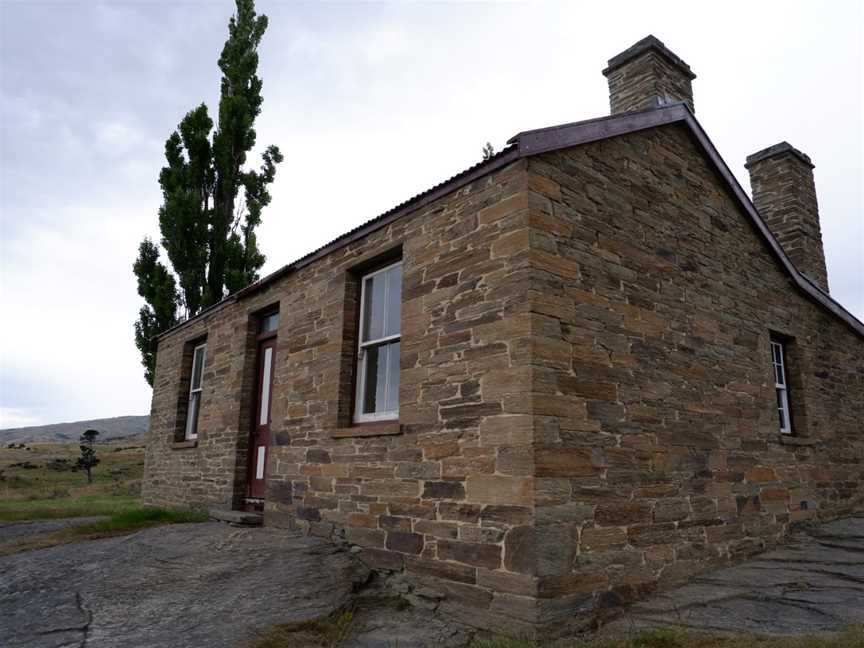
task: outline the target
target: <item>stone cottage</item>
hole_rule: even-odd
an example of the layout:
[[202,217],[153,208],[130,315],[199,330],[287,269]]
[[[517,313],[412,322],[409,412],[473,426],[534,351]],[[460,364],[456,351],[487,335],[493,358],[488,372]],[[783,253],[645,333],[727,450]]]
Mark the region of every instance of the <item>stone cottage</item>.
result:
[[784,141],[747,158],[754,200],[748,198],[694,116],[691,67],[650,35],[608,62],[611,116],[518,133],[505,149],[303,257],[160,336],[143,494],[147,504],[262,511],[265,524],[352,542],[363,561],[444,595],[439,608],[454,619],[515,634],[553,633],[597,618],[603,611],[773,545],[797,522],[847,515],[862,504],[864,484],[864,326],[829,295],[811,159]]

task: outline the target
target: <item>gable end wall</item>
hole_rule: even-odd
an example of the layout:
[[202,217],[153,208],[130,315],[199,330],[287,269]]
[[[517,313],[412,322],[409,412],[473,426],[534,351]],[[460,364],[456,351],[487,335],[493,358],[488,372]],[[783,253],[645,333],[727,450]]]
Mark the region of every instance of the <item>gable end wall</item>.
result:
[[[571,619],[574,608],[596,615],[711,568],[724,565],[776,544],[794,523],[842,516],[861,506],[864,489],[864,339],[801,294],[778,265],[681,124],[671,125],[529,158],[529,186],[546,201],[547,218],[531,231],[536,288],[531,306],[550,334],[535,339],[538,381],[546,395],[535,399],[535,424],[550,432],[548,444],[538,438],[535,450],[536,547],[547,547],[538,568],[538,592],[545,619]],[[789,337],[795,439],[780,438],[768,340],[772,331]],[[570,405],[561,413],[559,403],[566,398]]]

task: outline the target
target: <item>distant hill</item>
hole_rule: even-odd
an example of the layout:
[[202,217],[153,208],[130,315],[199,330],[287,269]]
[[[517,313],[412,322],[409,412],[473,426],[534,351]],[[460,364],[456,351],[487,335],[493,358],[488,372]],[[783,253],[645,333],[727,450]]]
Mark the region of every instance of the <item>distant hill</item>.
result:
[[148,429],[149,421],[149,416],[125,416],[109,418],[61,423],[39,426],[33,426],[0,430],[0,444],[4,445],[11,442],[49,442],[60,443],[77,441],[86,429],[95,429],[100,432],[99,441],[103,440],[140,436],[142,440]]

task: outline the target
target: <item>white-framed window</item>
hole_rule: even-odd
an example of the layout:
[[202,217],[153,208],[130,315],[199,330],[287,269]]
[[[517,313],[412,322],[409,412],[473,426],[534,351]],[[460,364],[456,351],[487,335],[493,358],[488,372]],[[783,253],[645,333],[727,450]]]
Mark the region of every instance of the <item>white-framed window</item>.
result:
[[792,430],[789,402],[788,387],[784,347],[783,343],[775,340],[771,340],[772,361],[778,410],[780,425],[780,432],[784,434],[791,434]]
[[206,344],[202,343],[193,347],[192,368],[190,379],[190,387],[188,399],[185,432],[185,439],[190,440],[196,439],[202,387],[202,378],[204,366],[206,348]]
[[398,419],[399,399],[400,336],[402,266],[401,261],[377,270],[362,277],[357,373],[357,390],[355,398],[354,421],[358,423],[394,419]]

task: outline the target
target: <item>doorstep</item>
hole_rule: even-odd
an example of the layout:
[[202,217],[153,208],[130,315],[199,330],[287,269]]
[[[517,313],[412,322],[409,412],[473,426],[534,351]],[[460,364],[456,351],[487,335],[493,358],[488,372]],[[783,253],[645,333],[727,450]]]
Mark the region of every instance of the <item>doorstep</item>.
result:
[[232,510],[212,509],[207,512],[211,519],[241,526],[261,526],[263,522],[263,513]]

